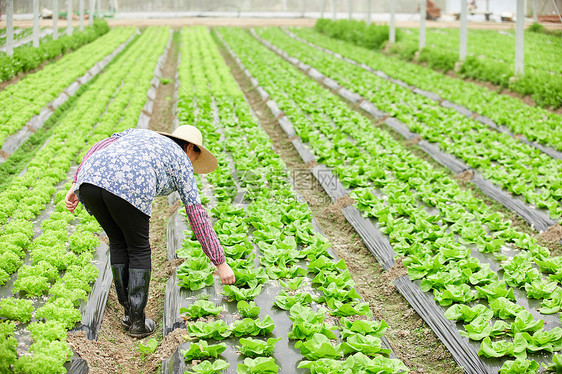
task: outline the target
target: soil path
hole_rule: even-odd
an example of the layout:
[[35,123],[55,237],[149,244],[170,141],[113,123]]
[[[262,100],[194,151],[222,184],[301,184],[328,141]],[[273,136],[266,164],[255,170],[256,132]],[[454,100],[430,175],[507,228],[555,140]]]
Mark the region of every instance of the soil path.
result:
[[415,373],[441,374],[463,372],[453,360],[449,352],[403,297],[397,292],[391,282],[396,278],[406,273],[401,261],[387,272],[382,269],[365,246],[353,228],[345,219],[339,208],[345,201],[334,204],[304,164],[291,143],[246,77],[228,55],[221,50],[233,74],[242,88],[261,124],[273,141],[276,153],[280,155],[287,165],[298,191],[306,200],[324,233],[331,241],[334,249],[346,262],[359,291],[370,304],[375,319],[384,319],[390,326],[386,335],[398,357]]
[[[175,267],[179,265],[179,261],[168,262],[166,236],[167,222],[172,213],[179,208],[179,204],[169,207],[166,196],[155,199],[152,208],[152,215],[150,223],[150,239],[152,251],[152,270],[148,303],[146,310],[147,317],[152,318],[157,324],[156,331],[153,335],[141,340],[129,337],[121,326],[121,320],[123,313],[123,308],[119,305],[113,284],[110,291],[97,341],[88,341],[84,334],[69,335],[69,341],[74,350],[88,363],[90,374],[120,373],[124,374],[157,373],[161,360],[171,355],[178,345],[182,342],[181,331],[170,335],[162,342],[162,322],[165,294],[165,285]],[[172,132],[174,81],[174,76],[177,69],[177,56],[178,50],[177,39],[174,39],[164,65],[162,79],[170,79],[169,83],[160,85],[157,91],[154,109],[150,123],[150,130]],[[141,357],[139,349],[139,342],[146,342],[153,337],[160,343],[155,353],[147,357]]]

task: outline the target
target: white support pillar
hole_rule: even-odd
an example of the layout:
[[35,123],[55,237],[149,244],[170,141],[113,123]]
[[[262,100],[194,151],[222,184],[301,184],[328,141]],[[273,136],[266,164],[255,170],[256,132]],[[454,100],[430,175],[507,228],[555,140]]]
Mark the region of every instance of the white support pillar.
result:
[[337,15],[336,0],[331,0],[333,14],[332,17],[332,18],[334,22],[337,18]]
[[287,11],[287,0],[282,0],[281,3],[281,7],[282,11]]
[[368,26],[371,22],[371,0],[366,0],[367,4],[367,9],[366,22]]
[[305,16],[306,4],[306,0],[301,0],[301,17],[304,18]]
[[391,43],[395,43],[396,41],[396,36],[395,19],[396,7],[395,0],[390,0],[390,21],[389,38],[389,42]]
[[460,26],[460,44],[459,57],[459,61],[465,61],[467,53],[467,0],[461,0]]
[[85,9],[84,4],[84,0],[79,0],[79,29],[80,31],[84,30],[84,13]]
[[7,0],[6,9],[7,14],[6,15],[6,52],[8,56],[13,56],[13,0]]
[[426,0],[421,0],[419,1],[420,5],[420,19],[419,40],[419,48],[420,52],[425,46],[426,42],[426,7],[427,9],[426,4],[427,6]]
[[[101,1],[103,0],[97,0],[97,10],[98,18],[100,19],[104,18],[102,17],[101,6]],[[175,10],[178,8],[176,7],[174,10]]]
[[519,75],[523,74],[524,70],[524,21],[525,13],[524,4],[524,0],[517,0],[516,29],[516,34],[515,57],[515,75]]
[[58,38],[58,12],[59,14],[58,5],[58,0],[52,0],[53,22],[53,32],[52,36],[53,40],[59,39]]
[[326,0],[322,0],[321,6],[321,10],[320,17],[322,20],[324,17],[326,4]]
[[35,48],[39,47],[39,0],[33,0],[33,32],[32,36],[33,46]]
[[66,0],[67,2],[67,35],[72,35],[73,32],[72,19],[73,10],[72,5],[72,0]]
[[90,0],[89,7],[89,25],[92,26],[93,26],[94,21],[95,5],[95,0]]
[[538,23],[538,7],[537,0],[531,0],[532,2],[533,19],[534,23]]
[[348,17],[350,21],[352,19],[353,5],[352,1],[354,0],[348,0],[348,14],[349,12]]

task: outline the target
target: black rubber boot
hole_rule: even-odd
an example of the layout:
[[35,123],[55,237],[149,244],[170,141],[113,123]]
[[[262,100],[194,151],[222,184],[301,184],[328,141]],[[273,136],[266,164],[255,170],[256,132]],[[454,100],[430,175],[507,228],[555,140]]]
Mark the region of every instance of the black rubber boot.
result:
[[130,310],[128,292],[129,274],[129,270],[128,265],[122,264],[111,265],[113,275],[113,279],[116,291],[117,297],[119,302],[124,308],[124,316],[122,319],[122,324],[125,329],[129,329],[131,324],[130,315]]
[[149,269],[135,269],[129,268],[129,298],[131,325],[129,332],[129,336],[141,338],[152,334],[155,330],[155,325],[154,321],[145,317],[145,308],[147,304],[151,270]]

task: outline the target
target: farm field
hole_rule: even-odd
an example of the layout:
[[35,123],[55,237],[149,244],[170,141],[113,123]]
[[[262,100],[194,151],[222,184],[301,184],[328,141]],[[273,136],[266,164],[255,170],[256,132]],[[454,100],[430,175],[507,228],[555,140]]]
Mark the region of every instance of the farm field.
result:
[[[322,34],[313,28],[289,27],[242,28],[193,26],[174,29],[167,27],[115,27],[85,45],[0,90],[0,176],[0,372],[29,373],[481,373],[562,372],[562,157],[562,120],[558,114],[457,78]],[[217,171],[196,177],[203,205],[208,212],[237,283],[223,286],[194,234],[176,193],[155,199],[151,221],[152,272],[147,315],[157,323],[156,333],[143,339],[130,338],[121,326],[122,311],[112,285],[107,235],[81,205],[73,214],[65,210],[64,197],[79,163],[93,143],[131,127],[170,132],[188,123],[202,131],[205,146],[218,157]],[[535,49],[549,43],[537,36]]]
[[343,20],[333,21],[325,19],[317,23],[315,28],[326,35],[345,40],[355,44],[378,50],[385,48],[386,52],[408,61],[416,61],[443,72],[454,71],[459,76],[497,85],[499,90],[507,88],[523,96],[529,95],[537,105],[544,107],[558,108],[562,105],[560,65],[558,62],[561,56],[560,48],[562,41],[558,32],[550,33],[543,27],[534,25],[525,30],[524,57],[526,62],[524,73],[515,80],[514,68],[515,54],[515,30],[487,30],[469,29],[467,36],[467,59],[459,63],[459,28],[432,28],[427,30],[425,47],[418,53],[419,29],[403,28],[399,29],[396,43],[384,46],[384,34],[379,31],[385,27],[372,24],[369,32],[364,22]]

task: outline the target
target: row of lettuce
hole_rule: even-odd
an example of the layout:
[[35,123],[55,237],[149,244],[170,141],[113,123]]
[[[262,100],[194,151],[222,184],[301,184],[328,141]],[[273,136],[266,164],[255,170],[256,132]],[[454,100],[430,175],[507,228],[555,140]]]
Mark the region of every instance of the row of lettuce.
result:
[[19,131],[34,115],[38,115],[45,106],[54,100],[72,83],[78,78],[84,75],[89,69],[108,55],[133,35],[135,28],[130,26],[125,28],[115,28],[95,41],[65,56],[56,62],[46,66],[41,70],[24,78],[0,92],[0,104],[3,109],[0,115],[0,146],[2,146],[7,137]]
[[521,134],[531,141],[535,141],[558,150],[562,150],[562,135],[558,130],[562,124],[562,117],[544,109],[526,105],[520,100],[507,95],[503,95],[474,83],[460,79],[454,78],[417,64],[405,63],[400,59],[333,38],[327,36],[313,29],[305,28],[290,28],[292,32],[310,42],[370,67],[376,70],[403,81],[420,89],[438,94],[441,98],[465,107],[471,111],[492,119],[496,124],[506,126],[515,134]]
[[89,26],[81,31],[76,31],[71,35],[61,35],[58,39],[54,40],[50,37],[43,38],[38,47],[34,47],[28,44],[15,48],[12,56],[8,56],[5,52],[0,53],[0,82],[7,81],[22,72],[27,72],[38,67],[44,62],[51,60],[61,55],[63,55],[95,40],[109,31],[109,27],[106,21],[100,20],[96,20],[93,26]]
[[[411,279],[421,279],[422,291],[432,291],[436,302],[444,306],[452,305],[446,317],[467,321],[466,334],[473,339],[482,340],[480,354],[486,357],[516,357],[505,362],[501,372],[511,373],[521,366],[536,367],[538,363],[524,358],[527,353],[559,351],[562,343],[562,331],[556,324],[544,327],[537,310],[524,310],[517,302],[535,298],[542,302],[541,312],[546,315],[562,311],[561,257],[554,257],[532,237],[515,229],[505,217],[492,209],[466,189],[461,189],[454,179],[412,154],[386,132],[372,125],[370,120],[351,109],[338,98],[312,80],[303,79],[302,73],[262,45],[244,30],[230,29],[221,34],[246,67],[290,120],[296,132],[312,151],[318,161],[331,167],[356,201],[356,205],[363,214],[376,220],[382,232],[386,234],[398,256],[405,256],[403,262]],[[560,369],[559,356],[553,355],[554,370]],[[470,253],[482,253],[487,261],[481,261]],[[479,328],[480,334],[469,334]],[[461,317],[465,312],[473,318]],[[355,82],[365,78],[357,75]],[[268,31],[262,31],[261,35],[268,36]],[[514,288],[519,296],[515,299]]]
[[401,85],[391,83],[360,67],[318,50],[292,38],[277,27],[256,30],[258,34],[293,57],[315,68],[344,87],[359,94],[378,108],[401,121],[413,132],[418,134],[426,140],[438,144],[442,150],[464,161],[467,165],[481,173],[485,178],[514,195],[519,196],[528,204],[537,208],[547,209],[552,219],[562,218],[562,160],[554,159],[535,148],[520,142],[508,135],[494,130],[484,124],[465,116],[450,108],[443,107],[431,99],[416,94]]
[[[128,128],[135,127],[147,95],[156,62],[149,56],[162,54],[170,31],[165,28],[149,28],[118,56],[99,77],[89,83],[88,88],[57,126],[49,140],[34,157],[22,175],[13,179],[8,187],[0,193],[3,211],[0,234],[1,260],[0,279],[5,288],[12,285],[13,296],[0,299],[0,316],[6,319],[0,322],[3,337],[0,349],[3,353],[0,368],[3,372],[11,369],[24,373],[61,373],[66,371],[63,365],[73,353],[66,343],[66,330],[72,328],[83,319],[79,308],[87,299],[92,285],[99,273],[92,263],[94,253],[99,244],[97,234],[100,230],[96,221],[79,207],[73,215],[65,210],[64,197],[71,184],[65,183],[72,175],[73,166],[96,141]],[[29,348],[30,354],[16,355],[18,342],[14,336],[23,336],[28,330],[34,342]],[[51,204],[55,207],[52,213],[45,209]]]
[[[546,107],[562,107],[562,70],[559,63],[562,48],[562,39],[558,36],[530,31],[525,31],[525,73],[514,80],[515,36],[514,31],[476,30],[470,29],[468,35],[468,57],[459,65],[458,74],[462,77],[467,77],[493,83],[503,88],[507,87],[523,95],[531,95],[538,105]],[[450,29],[428,29],[426,35],[426,46],[417,54],[419,47],[419,29],[400,29],[398,35],[397,42],[388,46],[388,52],[404,60],[410,61],[417,58],[417,61],[427,63],[431,68],[446,72],[454,69],[459,57],[459,28]],[[319,31],[333,37],[351,42],[358,45],[373,49],[383,49],[388,39],[388,26],[376,25],[366,26],[364,22],[343,20],[335,21],[324,19],[317,21],[315,28]]]
[[[182,353],[194,372],[205,373],[221,372],[231,364],[217,357],[227,348],[226,343],[210,344],[209,340],[236,338],[237,347],[245,359],[237,365],[237,373],[277,373],[279,369],[274,357],[276,344],[281,341],[297,340],[296,346],[304,358],[298,366],[316,372],[343,372],[347,370],[391,373],[409,370],[398,360],[388,358],[389,350],[383,348],[381,338],[387,326],[384,322],[373,321],[368,303],[362,302],[343,260],[334,262],[328,249],[331,245],[324,236],[315,233],[311,220],[311,213],[307,205],[299,202],[290,183],[285,164],[273,151],[271,141],[258,123],[222,58],[215,43],[205,27],[182,30],[182,62],[179,70],[182,87],[190,88],[180,94],[179,123],[195,123],[202,130],[208,147],[218,155],[219,169],[206,177],[214,192],[212,213],[214,226],[237,280],[234,285],[224,287],[223,295],[236,303],[240,319],[228,324],[220,317],[224,307],[205,300],[199,300],[183,309],[191,343]],[[213,268],[205,257],[198,242],[188,233],[179,256],[187,259],[177,270],[181,286],[192,291],[213,285]],[[274,319],[261,311],[253,300],[270,284],[270,280],[280,280],[283,290],[270,303],[287,311],[293,324],[288,336],[276,336]],[[232,204],[237,191],[243,191],[245,205]],[[341,318],[341,328],[333,324],[333,318]],[[341,342],[334,346],[338,334]]]

